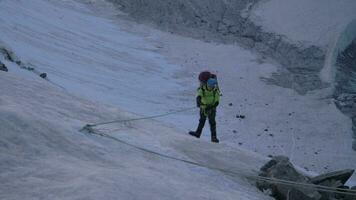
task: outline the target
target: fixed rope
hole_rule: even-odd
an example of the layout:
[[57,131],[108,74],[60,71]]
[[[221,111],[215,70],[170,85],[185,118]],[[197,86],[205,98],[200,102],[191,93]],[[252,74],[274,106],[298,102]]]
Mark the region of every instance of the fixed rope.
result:
[[93,127],[110,124],[117,123],[122,123],[134,121],[142,120],[159,118],[162,117],[174,114],[188,111],[193,110],[198,108],[196,107],[189,107],[191,108],[187,108],[170,112],[162,114],[150,116],[137,118],[129,119],[121,120],[123,119],[117,120],[115,120],[104,122],[92,124],[88,124],[84,126],[81,130],[81,131],[86,130],[89,132],[94,132]]
[[141,151],[159,156],[165,158],[177,161],[204,168],[219,171],[228,174],[244,177],[251,180],[278,184],[293,187],[300,187],[304,188],[313,189],[322,192],[333,193],[354,196],[356,196],[356,191],[351,189],[346,189],[329,187],[327,186],[317,185],[306,183],[302,183],[298,182],[279,179],[259,176],[253,175],[247,175],[240,172],[236,172],[216,167],[205,165],[200,163],[179,158],[171,156],[151,150],[129,143],[125,141],[104,133],[94,132],[90,132],[90,134],[96,135],[107,138],[122,144],[132,147]]
[[129,143],[123,140],[117,138],[105,133],[99,132],[93,129],[93,127],[110,124],[117,123],[122,123],[140,120],[152,119],[166,116],[178,113],[196,109],[196,107],[188,108],[170,112],[163,114],[137,118],[129,119],[121,120],[123,119],[92,124],[88,124],[81,129],[81,131],[85,131],[90,134],[108,138],[119,143],[124,144],[131,147],[144,152],[159,156],[164,158],[186,163],[192,165],[203,168],[219,171],[223,173],[237,176],[244,177],[251,180],[272,183],[293,187],[299,187],[317,190],[317,191],[331,193],[341,194],[345,195],[356,196],[356,191],[351,189],[334,188],[332,187],[317,185],[306,183],[302,183],[298,182],[279,179],[252,175],[247,175],[247,173],[236,172],[216,167],[206,165],[196,162],[184,159],[171,156],[151,150]]

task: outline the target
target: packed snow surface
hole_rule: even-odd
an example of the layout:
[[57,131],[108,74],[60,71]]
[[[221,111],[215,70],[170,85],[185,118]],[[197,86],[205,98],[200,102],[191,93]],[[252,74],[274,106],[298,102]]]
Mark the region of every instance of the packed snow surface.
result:
[[[30,80],[4,73],[0,73],[1,100],[0,105],[0,180],[0,199],[10,200],[15,199],[162,199],[237,199],[271,199],[253,187],[253,181],[248,181],[243,175],[240,177],[228,175],[221,172],[161,157],[103,137],[83,133],[78,131],[81,125],[87,121],[106,120],[112,118],[130,119],[137,116],[112,107],[94,103],[71,95],[49,85],[44,80]],[[211,167],[225,169],[247,174],[256,174],[257,168],[267,160],[245,150],[232,149],[224,145],[216,145],[201,141],[196,141],[187,136],[182,136],[174,129],[166,126],[159,122],[150,120],[143,122],[135,122],[115,127],[116,131],[110,135],[129,143],[163,154],[199,163]]]
[[[218,111],[218,135],[222,144],[210,144],[208,127],[200,140],[187,136],[186,131],[196,128],[198,114],[197,110],[148,121],[138,121],[134,123],[99,126],[99,130],[133,144],[162,153],[193,160],[221,168],[253,173],[267,160],[248,151],[254,151],[264,156],[282,154],[290,157],[293,163],[310,170],[321,172],[345,168],[356,168],[356,158],[351,148],[351,120],[340,113],[323,90],[301,96],[292,90],[266,84],[261,77],[268,77],[278,69],[273,62],[259,58],[252,53],[237,46],[208,43],[159,31],[121,19],[122,14],[103,1],[1,0],[0,5],[0,43],[12,50],[22,62],[48,74],[49,82],[9,61],[0,58],[9,68],[9,73],[0,72],[0,143],[0,199],[34,199],[38,198],[65,199],[149,199],[237,199],[269,199],[243,178],[229,176],[216,171],[197,167],[154,156],[105,138],[84,134],[78,131],[84,124],[160,114],[195,106],[195,92],[198,85],[197,75],[201,70],[208,69],[217,73],[223,96]],[[246,115],[244,120],[235,115]]]

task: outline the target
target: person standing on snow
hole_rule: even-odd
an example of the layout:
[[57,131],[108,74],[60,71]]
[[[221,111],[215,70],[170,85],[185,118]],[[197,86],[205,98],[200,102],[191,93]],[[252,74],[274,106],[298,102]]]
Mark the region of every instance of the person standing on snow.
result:
[[198,138],[200,138],[203,129],[207,118],[208,118],[210,126],[211,134],[211,141],[215,143],[219,143],[219,140],[217,139],[216,130],[216,122],[215,118],[216,114],[216,109],[219,104],[220,96],[220,92],[217,83],[216,75],[215,78],[209,78],[206,83],[201,84],[201,85],[198,89],[196,101],[197,101],[197,105],[200,109],[200,115],[199,124],[196,130],[197,131],[190,131],[189,134]]

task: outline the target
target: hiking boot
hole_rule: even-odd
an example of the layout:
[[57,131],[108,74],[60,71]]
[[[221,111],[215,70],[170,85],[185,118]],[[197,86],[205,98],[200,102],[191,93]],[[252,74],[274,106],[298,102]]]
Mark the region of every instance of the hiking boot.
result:
[[195,137],[200,138],[200,136],[197,132],[191,131],[189,133],[190,135]]
[[212,137],[211,142],[215,143],[219,143],[219,140],[217,138],[213,138]]
[[211,126],[211,142],[215,143],[219,143],[219,139],[218,141],[216,131],[216,126],[214,125],[215,126]]

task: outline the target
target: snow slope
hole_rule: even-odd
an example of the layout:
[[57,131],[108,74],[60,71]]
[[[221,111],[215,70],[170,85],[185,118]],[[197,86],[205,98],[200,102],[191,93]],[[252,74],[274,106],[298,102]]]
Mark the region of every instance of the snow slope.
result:
[[[13,101],[14,117],[23,124],[21,129],[16,128],[16,119],[0,134],[24,134],[24,130],[32,124],[37,123],[29,132],[34,134],[43,129],[34,141],[41,141],[50,147],[28,143],[35,153],[51,147],[54,155],[58,151],[67,151],[57,157],[45,156],[32,166],[20,167],[23,163],[31,163],[33,156],[26,160],[11,157],[11,149],[0,158],[12,158],[1,166],[9,170],[15,165],[18,171],[2,173],[6,180],[28,176],[27,193],[37,196],[50,185],[49,191],[55,190],[69,199],[71,195],[82,195],[63,184],[64,180],[51,174],[52,170],[65,173],[66,177],[73,177],[74,184],[82,191],[93,189],[97,199],[104,196],[106,200],[123,193],[140,199],[145,195],[160,195],[158,188],[164,187],[161,198],[165,198],[177,191],[183,196],[174,196],[178,199],[185,197],[204,198],[211,194],[216,199],[227,199],[239,194],[239,186],[253,190],[246,199],[261,199],[255,189],[239,179],[231,182],[219,176],[210,176],[212,172],[203,171],[173,162],[163,166],[154,158],[101,138],[80,136],[77,130],[84,124],[120,118],[133,117],[133,115],[119,111],[115,108],[147,116],[195,106],[196,75],[203,69],[217,71],[223,94],[221,105],[218,112],[218,135],[223,143],[216,146],[205,143],[209,137],[207,127],[201,141],[185,136],[188,129],[194,129],[197,124],[197,110],[160,119],[165,123],[151,125],[152,121],[137,123],[123,127],[103,126],[101,130],[144,147],[213,164],[222,159],[218,166],[243,167],[239,160],[247,161],[248,169],[257,169],[264,162],[245,152],[235,157],[231,157],[237,150],[229,150],[227,146],[239,146],[266,156],[280,154],[289,155],[294,163],[306,168],[320,172],[344,168],[355,168],[356,159],[351,149],[351,121],[341,114],[322,90],[302,96],[289,89],[268,85],[261,78],[267,78],[278,69],[272,62],[258,57],[248,51],[237,46],[207,43],[162,32],[122,19],[123,15],[102,1],[59,1],[49,0],[19,1],[3,0],[0,4],[0,40],[25,63],[34,65],[39,71],[48,73],[49,80],[66,89],[54,88],[30,72],[21,70],[14,64],[3,60],[9,67],[9,75],[2,75],[0,84],[8,93],[1,93],[0,100],[7,99],[4,110]],[[37,180],[42,175],[34,173],[39,166],[50,169],[46,173],[58,182]],[[61,145],[56,147],[50,139],[48,132],[60,137]],[[227,191],[224,197],[220,192],[205,193],[215,186],[216,181],[220,191]],[[92,158],[86,151],[94,146],[96,157]],[[31,190],[31,184],[43,184],[37,192]],[[18,145],[17,150],[23,148],[25,141],[18,143],[16,138],[12,142]],[[78,147],[80,140],[84,143],[83,149],[65,150]],[[8,193],[8,198],[16,199],[17,192]],[[19,183],[10,181],[5,190]],[[200,191],[183,194],[193,187]],[[237,114],[246,115],[246,119],[236,119]],[[141,186],[145,192],[141,194],[136,192]],[[67,159],[71,152],[79,154]],[[69,94],[81,96],[81,101]],[[194,178],[194,172],[203,177]],[[141,174],[146,178],[140,183]],[[7,110],[2,116],[7,119]],[[139,168],[128,170],[133,165]],[[56,159],[50,164],[46,160]],[[20,137],[32,138],[27,134]],[[97,103],[86,102],[84,98]],[[161,184],[156,180],[166,180]],[[184,166],[188,168],[178,172]],[[128,183],[120,180],[129,179]],[[113,107],[105,107],[103,103]],[[22,169],[26,172],[18,174]]]
[[[71,95],[49,85],[44,80],[31,80],[0,72],[0,100],[0,199],[12,200],[17,199],[164,199],[237,199],[270,199],[258,190],[246,179],[239,177],[234,177],[215,171],[160,157],[102,137],[84,134],[78,131],[85,122],[92,121],[106,120],[112,118],[131,118],[136,116],[113,107],[105,106]],[[193,141],[190,137],[181,135],[175,130],[155,121],[128,123],[110,135],[130,143],[165,154],[215,167],[253,174],[267,160],[246,151],[229,148],[223,145],[215,145],[202,141]]]

